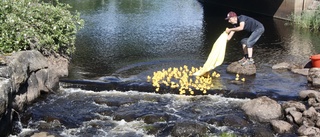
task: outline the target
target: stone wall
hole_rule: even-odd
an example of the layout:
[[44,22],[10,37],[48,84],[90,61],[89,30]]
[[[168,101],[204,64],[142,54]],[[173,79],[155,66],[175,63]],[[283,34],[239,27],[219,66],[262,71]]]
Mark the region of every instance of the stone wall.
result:
[[69,62],[67,59],[60,57],[47,57],[43,56],[40,52],[34,50],[30,51],[23,51],[14,53],[9,56],[5,56],[1,55],[0,60],[0,126],[0,136],[6,136],[13,131],[12,124],[19,114],[21,112],[25,109],[27,105],[32,103],[36,99],[43,93],[57,92],[59,88],[59,78],[68,75],[68,66]]

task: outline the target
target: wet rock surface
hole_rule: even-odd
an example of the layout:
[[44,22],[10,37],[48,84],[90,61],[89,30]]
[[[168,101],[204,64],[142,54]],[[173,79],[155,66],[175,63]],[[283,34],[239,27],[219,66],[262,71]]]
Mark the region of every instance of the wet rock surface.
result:
[[183,121],[179,122],[176,122],[174,126],[173,127],[171,134],[173,136],[181,137],[196,136],[205,136],[208,130],[208,129],[206,125],[202,123],[191,121]]
[[247,102],[242,106],[242,108],[249,117],[250,119],[255,120],[259,122],[270,122],[271,120],[280,119],[278,118],[282,117],[282,112],[280,104],[279,105],[276,101],[269,98],[265,96],[261,97],[260,97]]
[[235,62],[231,63],[229,66],[228,64],[227,71],[227,72],[232,73],[244,75],[252,75],[256,74],[256,68],[255,64],[246,65],[242,66],[241,63],[237,62]]
[[51,57],[47,58],[38,51],[32,50],[30,51],[23,51],[14,53],[10,55],[6,56],[1,55],[0,76],[0,86],[2,87],[0,93],[0,118],[1,122],[0,129],[0,136],[4,136],[10,132],[11,132],[11,129],[7,127],[15,127],[11,124],[16,122],[14,120],[19,120],[19,116],[13,116],[18,114],[21,112],[30,104],[39,97],[41,93],[57,92],[59,85],[59,77],[65,76],[69,73],[66,69],[68,68],[68,60],[61,57]]

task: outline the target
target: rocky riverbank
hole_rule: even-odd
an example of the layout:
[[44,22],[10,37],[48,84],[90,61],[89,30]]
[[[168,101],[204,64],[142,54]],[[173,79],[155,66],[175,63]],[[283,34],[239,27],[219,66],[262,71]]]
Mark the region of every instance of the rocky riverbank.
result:
[[269,123],[272,127],[275,132],[279,134],[284,134],[291,133],[296,134],[300,136],[320,136],[320,112],[319,114],[320,106],[320,92],[313,90],[306,90],[300,92],[300,97],[302,101],[288,101],[281,103],[276,102],[276,101],[264,96],[249,101],[244,104],[242,108],[251,120],[263,123]]
[[[320,136],[320,92],[316,89],[320,87],[320,68],[312,68],[312,63],[310,62],[303,64],[291,64],[286,62],[282,62],[273,66],[272,69],[277,70],[287,70],[297,74],[304,75],[307,77],[310,87],[314,88],[314,90],[305,90],[299,92],[300,101],[292,101],[278,102],[265,96],[260,97],[249,101],[243,104],[242,108],[245,112],[249,119],[255,121],[263,123],[269,123],[272,127],[276,133],[281,134],[291,133],[300,135],[301,136]],[[243,67],[239,63],[235,62],[228,65],[227,72],[248,75],[254,75],[256,71],[255,65],[250,65]]]
[[320,86],[320,68],[312,68],[311,61],[305,65],[300,65],[283,62],[275,65],[271,68],[276,69],[286,69],[295,73],[303,75],[307,77],[309,85],[315,90],[304,90],[299,92],[300,101],[293,101],[277,102],[265,96],[254,99],[247,102],[242,106],[242,108],[250,119],[254,121],[271,124],[275,132],[281,134],[292,133],[296,134],[300,136],[320,136],[320,93],[318,89]]
[[7,136],[11,132],[20,132],[13,127],[13,123],[19,119],[19,115],[27,106],[37,99],[40,95],[44,93],[57,92],[59,88],[59,78],[68,75],[68,65],[69,63],[67,59],[60,57],[47,57],[43,56],[40,52],[33,50],[31,51],[25,51],[17,52],[7,56],[1,55],[0,76],[0,136]]

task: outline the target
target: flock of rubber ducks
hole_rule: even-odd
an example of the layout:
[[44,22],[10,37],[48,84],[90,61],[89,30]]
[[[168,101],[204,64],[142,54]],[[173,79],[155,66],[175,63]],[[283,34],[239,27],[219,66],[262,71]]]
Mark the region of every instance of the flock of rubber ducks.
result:
[[[220,78],[220,74],[215,71],[214,70],[211,74],[207,73],[201,76],[193,76],[193,74],[201,69],[201,67],[199,68],[191,67],[190,70],[187,65],[183,65],[185,66],[177,68],[175,67],[171,67],[167,69],[162,69],[164,70],[160,71],[153,72],[153,76],[147,76],[147,81],[152,83],[152,85],[155,89],[156,93],[160,91],[161,84],[172,89],[179,89],[179,94],[183,95],[184,94],[188,94],[193,95],[195,91],[200,91],[204,94],[206,94],[208,90],[218,86],[214,85],[215,84],[219,84],[214,82],[214,79]],[[244,82],[246,78],[240,78],[239,74],[236,74],[235,80],[240,80]]]

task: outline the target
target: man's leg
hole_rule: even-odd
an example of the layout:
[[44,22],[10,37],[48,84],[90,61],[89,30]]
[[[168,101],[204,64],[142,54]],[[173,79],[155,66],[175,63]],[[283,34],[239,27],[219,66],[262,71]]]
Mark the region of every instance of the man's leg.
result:
[[247,50],[248,58],[252,58],[253,50],[253,48],[247,48]]
[[244,44],[243,44],[245,56],[246,57],[244,61],[242,62],[241,63],[242,66],[247,65],[254,64],[254,61],[252,57],[253,53],[253,47],[249,47]]
[[247,48],[248,58],[242,63],[240,64],[243,66],[247,65],[254,64],[254,61],[252,57],[253,50],[252,46],[251,48]]
[[244,44],[242,44],[242,48],[243,48],[244,55],[248,54],[248,49],[246,45]]
[[241,40],[242,47],[244,55],[244,57],[240,60],[237,62],[241,63],[245,62],[247,60],[248,56],[248,49],[245,43],[246,43],[247,39],[248,38],[245,38]]
[[248,55],[247,48],[245,44],[242,45],[244,55],[243,58],[238,61],[238,63],[242,63],[246,61],[248,57]]
[[246,44],[247,46],[248,60],[247,60],[241,64],[244,65],[253,64],[254,62],[252,58],[253,54],[253,46],[258,40],[261,36],[264,31],[264,30],[263,26],[262,28],[260,28],[253,32],[249,37],[246,42],[248,43]]

